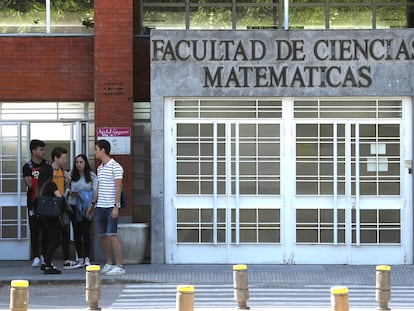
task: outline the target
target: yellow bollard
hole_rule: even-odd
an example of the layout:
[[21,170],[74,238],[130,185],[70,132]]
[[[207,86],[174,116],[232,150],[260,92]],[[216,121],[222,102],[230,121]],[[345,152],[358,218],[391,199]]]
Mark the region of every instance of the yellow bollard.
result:
[[247,305],[247,301],[249,298],[248,279],[247,266],[245,265],[234,265],[233,268],[233,280],[234,294],[234,298],[238,303],[238,309],[243,309],[245,310],[250,309]]
[[29,282],[26,280],[13,280],[12,282],[11,280],[10,301],[10,310],[13,311],[24,311],[28,310],[28,305],[29,295],[28,290]]
[[102,310],[99,306],[99,301],[101,297],[100,282],[100,266],[98,265],[91,265],[86,268],[86,300],[89,304],[89,306],[88,310]]
[[176,306],[176,310],[179,311],[193,311],[194,309],[194,286],[192,285],[179,285],[178,287],[177,285]]
[[379,305],[376,310],[392,310],[388,307],[388,303],[391,299],[391,280],[390,273],[391,267],[389,266],[381,265],[376,267],[376,300]]
[[348,289],[347,287],[337,286],[331,288],[331,310],[334,311],[349,311],[349,306]]

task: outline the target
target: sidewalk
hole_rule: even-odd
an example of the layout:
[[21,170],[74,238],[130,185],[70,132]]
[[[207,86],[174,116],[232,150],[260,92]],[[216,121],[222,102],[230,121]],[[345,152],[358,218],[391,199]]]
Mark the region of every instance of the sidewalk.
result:
[[[299,288],[312,285],[335,286],[351,286],[362,285],[374,287],[376,278],[376,266],[372,265],[247,265],[248,270],[249,286],[288,288]],[[188,284],[194,285],[203,284],[233,284],[233,265],[222,264],[202,265],[174,265],[152,264],[139,264],[137,265],[125,265],[128,274],[120,276],[101,276],[101,284],[157,283],[165,283],[181,285]],[[85,269],[64,270],[61,275],[44,275],[39,269],[31,267],[31,261],[0,261],[0,284],[5,287],[10,285],[11,280],[28,280],[30,285],[41,284],[74,284],[85,285]],[[414,286],[414,265],[391,266],[391,286]],[[308,307],[272,307],[270,308],[251,308],[252,311],[320,311],[331,310],[331,307],[320,307],[316,308]],[[235,308],[199,308],[195,305],[194,311],[228,311],[235,310]],[[371,311],[375,308],[354,308],[350,305],[350,311]],[[72,308],[65,311],[76,311],[85,310],[85,308]],[[56,260],[55,264],[58,268],[62,268],[62,263]],[[412,309],[403,309],[393,308],[392,311],[406,311]],[[39,311],[48,311],[51,309],[35,309]],[[160,311],[172,311],[168,309],[156,309]],[[7,310],[0,307],[0,311]]]
[[[309,285],[345,286],[354,285],[362,285],[375,286],[376,274],[376,265],[247,265],[249,285],[255,285],[279,287],[299,287]],[[203,264],[172,265],[160,264],[139,264],[137,265],[125,265],[127,274],[119,276],[110,276],[102,275],[101,284],[124,283],[152,283],[156,282],[178,284],[233,284],[233,265],[221,264],[213,264],[209,265]],[[0,285],[9,285],[11,280],[28,280],[30,284],[53,283],[85,283],[85,269],[63,270],[61,275],[45,275],[37,268],[32,268],[30,261],[0,261]],[[397,265],[391,267],[391,286],[414,286],[414,265]],[[58,261],[54,264],[61,270],[62,263]]]

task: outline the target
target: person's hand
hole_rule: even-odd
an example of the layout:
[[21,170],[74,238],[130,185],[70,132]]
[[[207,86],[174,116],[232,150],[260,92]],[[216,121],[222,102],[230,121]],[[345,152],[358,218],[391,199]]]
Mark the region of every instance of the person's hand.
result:
[[90,217],[93,212],[92,211],[94,210],[94,206],[91,204],[89,208],[87,209],[86,214],[87,217]]
[[119,209],[118,207],[114,207],[112,210],[111,215],[112,218],[114,219],[118,218],[119,213]]

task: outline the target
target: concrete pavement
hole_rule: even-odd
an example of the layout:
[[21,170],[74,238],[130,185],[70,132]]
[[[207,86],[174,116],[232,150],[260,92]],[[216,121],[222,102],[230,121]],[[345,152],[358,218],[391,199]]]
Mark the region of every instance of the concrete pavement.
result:
[[[247,265],[248,271],[249,284],[263,287],[298,288],[309,285],[346,286],[364,285],[375,286],[376,272],[376,266],[372,265]],[[180,285],[187,284],[232,284],[233,280],[233,265],[222,264],[200,265],[174,265],[152,264],[138,264],[136,265],[125,265],[128,274],[120,276],[111,276],[101,275],[101,282],[105,284],[159,283],[167,283]],[[5,287],[10,285],[11,280],[28,280],[30,284],[85,284],[85,269],[64,270],[61,275],[45,275],[39,269],[31,267],[31,261],[0,261],[0,284]],[[397,265],[391,267],[391,286],[414,286],[414,265]],[[283,308],[274,307],[270,308],[252,308],[253,311],[267,311],[271,310],[278,311],[303,311],[330,310],[330,308],[314,308],[310,307],[302,308],[287,307]],[[362,311],[373,310],[373,308],[351,308],[350,311]],[[213,308],[217,311],[225,311],[234,310],[234,308]],[[194,307],[196,311],[211,311],[212,309]],[[59,268],[63,267],[61,262],[55,260],[55,265]],[[81,309],[64,309],[68,311],[85,310]],[[396,311],[410,309],[392,309]]]
[[[346,286],[351,285],[375,285],[376,265],[267,265],[247,264],[249,284],[255,284],[264,286],[293,287],[312,285]],[[119,276],[110,276],[102,275],[101,283],[133,283],[154,282],[184,284],[221,284],[233,282],[233,265],[227,264],[193,264],[177,265],[155,264],[139,264],[135,265],[125,265],[127,274]],[[28,280],[31,284],[36,283],[85,282],[85,270],[80,268],[72,270],[63,270],[61,275],[45,275],[37,268],[32,268],[30,261],[0,261],[0,284],[9,285],[11,280],[21,279]],[[391,267],[391,284],[395,286],[414,286],[414,265],[397,265]],[[55,260],[55,264],[59,269],[63,268],[61,262]],[[96,264],[103,264],[101,261]]]

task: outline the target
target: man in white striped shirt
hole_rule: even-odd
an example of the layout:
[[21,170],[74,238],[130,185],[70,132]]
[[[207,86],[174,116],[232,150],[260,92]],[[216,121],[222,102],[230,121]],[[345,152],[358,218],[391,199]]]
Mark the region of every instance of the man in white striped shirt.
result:
[[[94,153],[96,159],[102,162],[97,169],[98,183],[98,188],[96,192],[91,206],[88,210],[88,214],[95,208],[95,218],[98,236],[100,236],[106,263],[101,272],[107,275],[119,275],[127,273],[123,266],[121,245],[117,235],[117,229],[120,204],[121,198],[123,173],[124,171],[120,164],[110,157],[110,143],[106,140],[102,139],[96,141]],[[112,257],[112,251],[114,252],[115,264],[113,264]]]

